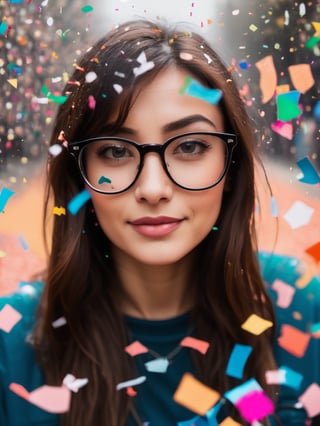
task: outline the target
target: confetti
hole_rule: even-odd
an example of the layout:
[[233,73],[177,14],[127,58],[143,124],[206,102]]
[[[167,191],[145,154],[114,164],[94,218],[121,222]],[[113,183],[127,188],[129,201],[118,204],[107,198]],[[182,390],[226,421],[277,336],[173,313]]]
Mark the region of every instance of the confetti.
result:
[[276,133],[285,138],[289,140],[292,140],[294,135],[293,125],[292,122],[286,122],[279,120],[277,120],[277,121],[271,124],[271,129]]
[[300,96],[300,92],[296,91],[290,91],[286,93],[282,93],[278,94],[276,98],[277,102],[277,119],[281,121],[289,121],[296,118],[302,114],[302,110],[298,104]]
[[304,251],[311,256],[318,262],[320,262],[320,241],[315,244],[309,247]]
[[55,144],[51,146],[50,146],[48,150],[50,154],[51,155],[55,157],[55,156],[59,155],[62,151],[62,146],[59,144]]
[[290,305],[296,291],[295,288],[279,279],[276,279],[273,283],[271,287],[277,294],[277,296],[276,305],[282,308],[288,308]]
[[141,342],[137,341],[135,341],[125,347],[125,351],[131,356],[136,356],[144,353],[148,353],[148,348],[144,346]]
[[310,335],[302,331],[291,325],[287,324],[282,324],[280,331],[280,336],[278,339],[278,345],[291,354],[299,358],[303,357],[308,346],[310,339]]
[[61,207],[55,206],[53,208],[53,214],[58,216],[65,215],[66,215],[66,209],[64,207],[60,206]]
[[255,65],[258,70],[260,74],[259,82],[259,86],[262,93],[262,97],[261,102],[264,104],[270,101],[274,95],[276,90],[277,84],[277,74],[274,63],[272,55],[269,55],[255,63]]
[[266,320],[255,314],[251,314],[248,318],[241,326],[241,328],[255,335],[259,335],[261,334],[269,328],[273,326],[273,325],[272,321]]
[[115,91],[119,94],[122,93],[123,89],[123,88],[122,86],[118,84],[114,84],[113,87]]
[[305,157],[300,160],[297,163],[302,172],[302,177],[298,177],[298,181],[309,184],[316,184],[320,183],[320,177],[319,175],[313,166],[310,160],[306,157]]
[[305,204],[304,202],[300,201],[295,201],[288,211],[283,215],[284,218],[291,227],[293,229],[297,229],[309,223],[314,212],[314,209]]
[[63,326],[67,324],[67,321],[65,317],[61,317],[56,320],[52,322],[52,327],[54,328],[58,328]]
[[146,376],[141,376],[137,378],[119,383],[116,387],[116,390],[119,390],[134,386],[141,384],[146,380]]
[[238,401],[245,395],[250,393],[254,391],[262,391],[262,389],[258,382],[253,378],[252,378],[238,386],[229,390],[224,394],[225,398],[229,400],[231,403],[235,405],[237,401]]
[[222,91],[218,89],[211,89],[203,86],[195,80],[193,80],[190,76],[186,76],[185,83],[180,90],[180,93],[195,97],[203,100],[209,103],[214,105],[218,104],[222,96]]
[[235,344],[228,361],[226,372],[227,375],[236,378],[241,379],[243,375],[243,370],[246,364],[247,360],[250,355],[252,351],[252,347],[247,345]]
[[16,89],[18,88],[18,80],[16,79],[8,79],[7,81],[10,85]]
[[80,390],[79,389],[87,385],[89,381],[87,378],[81,378],[77,379],[75,376],[71,374],[67,374],[64,379],[63,381],[63,385],[64,385],[73,392],[76,393]]
[[0,312],[0,330],[2,330],[8,333],[12,330],[15,325],[21,320],[22,316],[19,312],[10,305],[6,303]]
[[155,373],[166,373],[169,365],[169,360],[166,358],[158,358],[153,360],[152,360],[144,364],[147,371]]
[[0,35],[4,35],[7,31],[8,29],[8,25],[3,21],[1,21],[0,24]]
[[87,13],[92,12],[94,8],[92,8],[94,7],[90,5],[86,5],[82,7],[81,10],[83,13]]
[[314,383],[312,383],[298,399],[303,405],[309,417],[314,417],[319,414],[320,414],[320,407],[319,403],[320,397],[320,388],[318,384]]
[[262,420],[266,417],[274,412],[274,404],[270,398],[262,391],[255,390],[244,396],[235,404],[242,416],[247,422],[251,423],[257,420]]
[[310,64],[298,64],[296,65],[292,65],[288,67],[289,74],[293,85],[296,90],[304,94],[305,93],[314,86],[315,82],[314,78],[312,73]]
[[24,250],[28,250],[29,248],[29,247],[23,235],[19,235],[19,241],[23,249]]
[[185,373],[182,378],[173,396],[174,401],[180,404],[199,415],[205,415],[209,409],[210,409],[217,403],[220,398],[220,394],[219,393],[203,384],[195,378],[189,373]]
[[141,52],[141,53],[137,59],[137,62],[141,63],[139,67],[135,67],[133,68],[133,72],[135,76],[138,76],[152,69],[155,65],[153,61],[147,61],[147,59],[145,53],[146,52]]
[[67,207],[70,213],[73,215],[77,214],[80,209],[91,197],[91,195],[89,191],[85,189],[78,194],[69,202]]
[[180,343],[180,345],[186,347],[194,349],[198,351],[204,355],[207,351],[210,345],[209,343],[203,340],[202,340],[188,336],[189,337],[185,337]]
[[103,176],[101,176],[98,181],[98,184],[109,183],[111,183],[112,182],[110,178]]
[[92,71],[90,72],[89,72],[85,75],[85,79],[86,83],[91,83],[97,79],[98,77],[96,73]]
[[44,385],[36,389],[29,393],[22,385],[16,383],[12,383],[9,385],[9,389],[16,394],[34,405],[48,412],[60,414],[69,411],[71,399],[71,391],[65,386],[56,387],[52,386]]
[[94,110],[96,106],[96,102],[95,98],[91,95],[88,98],[88,105],[90,109]]
[[15,192],[8,188],[4,187],[1,189],[0,196],[0,213],[3,213],[8,201],[15,193]]

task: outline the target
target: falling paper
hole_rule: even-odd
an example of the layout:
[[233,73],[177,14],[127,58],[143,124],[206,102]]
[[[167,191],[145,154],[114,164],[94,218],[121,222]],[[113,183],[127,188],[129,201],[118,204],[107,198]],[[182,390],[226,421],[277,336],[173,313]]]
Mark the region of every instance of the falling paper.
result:
[[11,196],[14,195],[15,192],[8,188],[4,187],[1,189],[0,196],[0,213],[3,213],[7,203]]
[[217,403],[220,398],[220,394],[219,393],[203,384],[195,378],[189,373],[185,373],[182,378],[178,387],[175,392],[173,396],[174,401],[180,404],[194,412],[202,416]]
[[284,215],[284,219],[288,222],[292,229],[296,229],[309,223],[313,213],[314,213],[314,209],[310,207],[301,201],[296,201]]
[[227,391],[224,395],[226,399],[228,399],[231,403],[235,405],[236,402],[240,400],[243,396],[250,393],[250,392],[257,391],[262,391],[262,389],[258,382],[253,378],[248,380],[240,385]]
[[85,189],[78,194],[69,202],[67,207],[68,207],[69,212],[73,215],[77,214],[77,213],[80,209],[91,197],[91,195],[88,190]]
[[276,305],[282,308],[288,308],[291,303],[296,290],[295,289],[295,288],[288,284],[278,279],[276,279],[273,283],[271,287],[277,294],[277,298]]
[[16,324],[21,320],[22,316],[19,312],[10,305],[6,303],[0,312],[0,330],[7,332],[5,333],[9,333]]
[[126,388],[138,385],[142,383],[146,380],[146,376],[140,376],[140,377],[119,383],[116,387],[116,390],[120,390]]
[[320,400],[320,388],[318,384],[314,383],[313,382],[306,390],[298,399],[303,405],[309,417],[314,417],[319,414],[320,414],[320,406],[319,402]]
[[303,174],[303,176],[302,177],[298,177],[299,181],[304,183],[311,184],[316,184],[320,183],[320,177],[319,175],[313,166],[310,160],[306,157],[305,157],[300,160],[297,163]]
[[29,392],[21,385],[16,383],[12,383],[8,386],[10,390],[15,393],[22,398],[25,399],[31,403],[44,410],[51,413],[63,413],[69,411],[71,399],[71,391],[65,386],[56,387],[52,386],[44,385],[38,388],[31,392]]
[[274,404],[270,398],[262,391],[255,390],[245,395],[239,400],[235,404],[244,419],[251,424],[257,420],[262,420],[266,417],[274,412]]
[[189,337],[185,337],[180,343],[180,345],[186,347],[194,349],[198,351],[204,355],[207,351],[210,345],[207,341],[202,340],[188,336]]
[[296,90],[304,94],[305,93],[314,86],[315,82],[314,78],[312,73],[310,64],[295,64],[297,65],[292,65],[288,67],[289,74],[291,79],[292,83]]
[[54,206],[53,210],[53,214],[58,216],[65,215],[66,213],[66,209],[64,207],[60,206],[61,207],[55,206]]
[[278,94],[276,98],[277,100],[277,119],[281,121],[289,121],[301,115],[302,111],[299,105],[300,92],[296,91],[290,91],[290,92]]
[[186,76],[185,82],[184,86],[180,89],[180,93],[195,97],[214,105],[218,104],[222,96],[222,91],[218,89],[211,89],[203,86],[195,80],[188,76]]
[[138,341],[135,341],[125,347],[125,351],[131,356],[134,356],[139,355],[144,353],[148,353],[148,348]]
[[258,61],[255,65],[258,70],[260,74],[260,79],[259,83],[262,94],[262,98],[261,102],[264,104],[271,100],[275,93],[276,88],[277,84],[277,75],[276,70],[274,64],[273,57],[270,55]]
[[241,379],[243,375],[243,370],[246,364],[247,360],[250,355],[252,351],[252,347],[247,345],[235,344],[230,356],[229,359],[226,371],[226,375],[240,379]]
[[153,61],[149,61],[148,63],[145,53],[146,52],[141,52],[141,53],[137,59],[137,63],[138,61],[140,64],[140,66],[133,68],[133,72],[135,76],[138,76],[152,69],[155,65]]
[[293,131],[293,126],[292,122],[286,122],[278,120],[277,121],[271,124],[271,129],[276,133],[285,138],[292,141],[294,132]]
[[271,321],[267,320],[266,320],[255,314],[251,314],[247,319],[241,326],[241,328],[255,335],[259,335],[269,328],[272,327],[273,323]]
[[310,335],[300,330],[295,327],[288,324],[282,324],[280,331],[280,336],[278,339],[278,345],[288,352],[297,357],[302,358],[304,355],[309,343],[310,339]]
[[268,384],[278,384],[285,385],[291,388],[298,390],[300,387],[303,379],[303,375],[285,366],[283,366],[276,370],[266,371],[266,380]]
[[158,358],[153,360],[152,360],[144,364],[147,371],[155,373],[166,373],[169,365],[169,360],[166,358]]
[[305,250],[305,252],[312,256],[317,262],[320,262],[320,242],[317,243],[309,247]]

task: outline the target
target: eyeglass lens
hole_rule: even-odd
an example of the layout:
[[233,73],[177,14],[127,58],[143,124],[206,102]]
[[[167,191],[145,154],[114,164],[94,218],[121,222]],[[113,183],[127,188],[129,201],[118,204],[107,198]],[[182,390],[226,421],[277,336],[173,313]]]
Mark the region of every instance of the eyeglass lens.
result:
[[[171,179],[180,185],[188,189],[199,189],[207,187],[215,183],[223,175],[226,165],[227,151],[226,144],[221,137],[211,134],[180,135],[168,143],[164,151],[165,168]],[[80,156],[80,164],[87,180],[91,186],[99,191],[110,193],[122,191],[131,185],[135,179],[140,169],[141,156],[138,148],[133,144],[115,138],[94,141],[86,145],[83,149]]]

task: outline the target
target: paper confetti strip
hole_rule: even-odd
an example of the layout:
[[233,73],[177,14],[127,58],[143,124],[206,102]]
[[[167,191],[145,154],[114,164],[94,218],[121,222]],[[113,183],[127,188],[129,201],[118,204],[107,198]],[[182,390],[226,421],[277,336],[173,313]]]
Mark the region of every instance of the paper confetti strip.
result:
[[271,370],[266,372],[266,382],[269,384],[278,384],[285,385],[292,388],[297,390],[300,388],[303,378],[301,374],[285,366],[281,366],[278,370]]
[[220,398],[220,394],[219,393],[203,384],[191,375],[192,374],[187,373],[183,375],[183,376],[178,387],[175,392],[173,397],[174,401],[180,404],[199,415],[205,415],[209,409],[210,409],[217,403]]
[[281,347],[293,355],[299,358],[303,357],[308,346],[311,336],[307,333],[300,330],[295,327],[288,324],[282,324],[280,331],[280,337],[278,338],[278,342]]
[[71,391],[65,386],[56,387],[52,386],[44,385],[38,388],[31,392],[29,392],[21,385],[16,383],[12,383],[8,386],[10,390],[15,393],[22,398],[33,404],[38,407],[48,412],[60,414],[69,411],[71,399]]
[[21,320],[22,316],[19,312],[10,305],[6,303],[0,312],[0,330],[2,330],[8,333],[12,330],[15,325]]
[[185,337],[180,343],[180,345],[186,347],[194,349],[198,351],[204,355],[207,351],[210,345],[207,341],[206,341],[188,336],[189,337]]
[[73,215],[77,214],[81,207],[91,198],[91,194],[85,189],[78,194],[69,202],[67,207],[70,213]]
[[255,335],[259,335],[261,334],[269,328],[272,327],[273,323],[271,321],[267,320],[266,320],[255,314],[251,314],[248,318],[241,326],[241,328]]
[[119,383],[116,387],[116,390],[119,390],[127,388],[141,384],[146,380],[146,376],[140,376],[140,377]]
[[314,383],[313,382],[306,390],[298,399],[303,405],[309,417],[314,417],[319,414],[320,414],[320,403],[319,405],[320,397],[320,388],[318,384]]
[[229,359],[226,371],[226,375],[240,379],[241,379],[243,375],[243,370],[246,364],[247,360],[250,355],[252,351],[252,347],[247,345],[235,344],[230,356]]

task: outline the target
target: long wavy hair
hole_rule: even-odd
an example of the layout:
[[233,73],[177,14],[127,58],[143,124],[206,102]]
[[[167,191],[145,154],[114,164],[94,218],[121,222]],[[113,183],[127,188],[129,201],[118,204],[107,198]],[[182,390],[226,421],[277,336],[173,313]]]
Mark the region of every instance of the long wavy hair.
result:
[[[142,20],[125,23],[115,28],[91,48],[78,63],[64,91],[67,99],[58,111],[51,140],[51,146],[64,139],[69,142],[95,136],[103,132],[113,132],[123,123],[138,93],[163,70],[173,66],[183,69],[208,87],[220,89],[224,94],[220,105],[224,114],[226,131],[237,134],[238,142],[229,171],[220,214],[217,222],[218,231],[209,233],[197,250],[198,255],[194,270],[196,294],[192,316],[199,337],[211,341],[212,347],[205,356],[193,358],[201,381],[222,393],[240,383],[225,374],[228,359],[235,342],[252,346],[253,350],[244,373],[244,380],[254,376],[266,389],[265,371],[275,367],[271,350],[272,328],[259,336],[244,331],[240,325],[253,313],[274,322],[272,305],[265,291],[258,267],[254,217],[255,189],[254,179],[255,145],[253,127],[240,96],[232,75],[217,55],[201,36],[189,31],[183,31]],[[60,385],[65,375],[71,372],[78,377],[88,377],[90,384],[73,396],[70,411],[61,417],[62,426],[81,426],[104,424],[111,426],[124,426],[132,403],[124,391],[115,391],[117,383],[132,377],[132,368],[123,348],[129,343],[116,295],[119,284],[113,261],[107,259],[109,241],[97,225],[92,206],[89,201],[76,215],[55,215],[49,243],[50,251],[45,287],[40,306],[35,336],[37,356],[49,384]],[[46,217],[52,216],[52,204],[63,207],[85,187],[74,159],[65,148],[58,156],[51,158],[48,170]],[[154,63],[154,68],[137,77],[132,71],[133,67],[139,66],[137,59],[142,52]],[[59,328],[52,327],[52,322],[62,315],[67,319],[67,325]],[[95,108],[90,108],[88,100],[91,95],[95,101]],[[116,113],[118,119],[110,125],[110,116]]]

